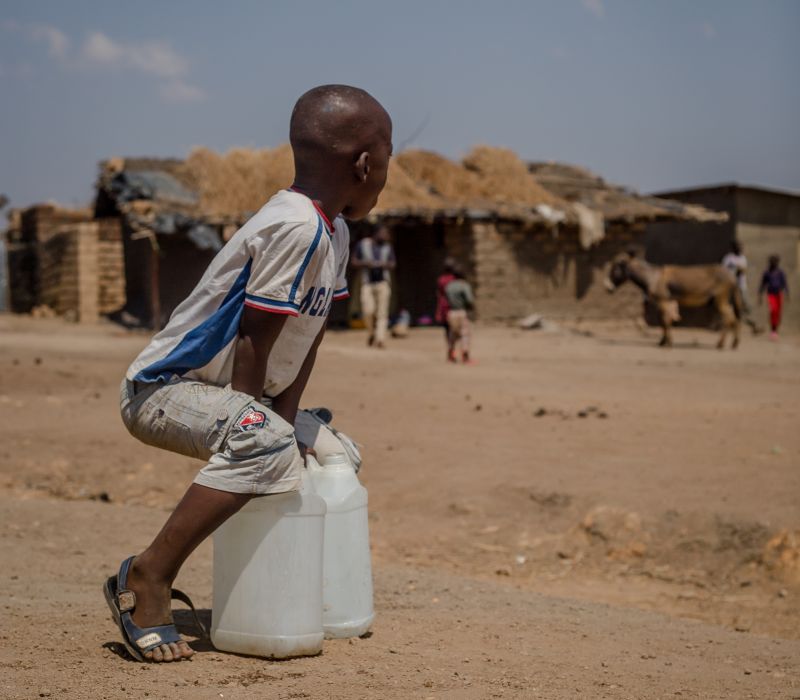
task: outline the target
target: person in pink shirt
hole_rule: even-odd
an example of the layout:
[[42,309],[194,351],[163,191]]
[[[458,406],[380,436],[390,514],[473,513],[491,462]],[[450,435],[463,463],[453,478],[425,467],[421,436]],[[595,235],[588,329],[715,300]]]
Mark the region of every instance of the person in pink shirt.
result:
[[437,278],[436,297],[435,321],[444,328],[446,341],[448,344],[448,360],[449,358],[449,345],[450,331],[447,318],[450,307],[445,292],[447,285],[457,278],[454,272],[456,265],[454,258],[447,257],[444,261],[442,274]]

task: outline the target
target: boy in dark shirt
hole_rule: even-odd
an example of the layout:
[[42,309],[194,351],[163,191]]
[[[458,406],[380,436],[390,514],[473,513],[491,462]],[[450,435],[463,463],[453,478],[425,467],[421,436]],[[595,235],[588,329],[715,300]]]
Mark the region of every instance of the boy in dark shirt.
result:
[[759,292],[759,304],[763,303],[763,295],[766,290],[770,314],[771,338],[777,340],[784,298],[788,301],[789,293],[785,272],[779,267],[780,259],[778,255],[771,255],[768,260],[768,268],[763,272]]

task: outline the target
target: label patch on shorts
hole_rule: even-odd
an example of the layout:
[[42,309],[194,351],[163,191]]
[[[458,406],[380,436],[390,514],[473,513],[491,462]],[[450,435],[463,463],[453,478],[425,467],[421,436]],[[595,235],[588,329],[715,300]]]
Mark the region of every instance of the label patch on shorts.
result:
[[242,431],[249,431],[262,428],[267,422],[267,418],[264,412],[256,410],[253,406],[249,406],[242,414],[236,422],[236,428]]

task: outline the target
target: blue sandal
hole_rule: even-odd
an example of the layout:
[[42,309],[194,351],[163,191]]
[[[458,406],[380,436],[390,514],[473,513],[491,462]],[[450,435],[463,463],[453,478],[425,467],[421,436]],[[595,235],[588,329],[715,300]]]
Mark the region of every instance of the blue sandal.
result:
[[[132,556],[122,562],[118,574],[108,578],[104,585],[104,595],[114,620],[121,632],[126,649],[137,661],[147,661],[145,654],[163,644],[177,643],[183,641],[174,624],[143,628],[138,627],[132,620],[132,614],[136,605],[136,597],[134,592],[127,589],[127,577],[134,557]],[[207,637],[207,631],[202,623],[190,598],[180,590],[172,589],[170,598],[180,600],[190,607],[196,624],[203,637]]]

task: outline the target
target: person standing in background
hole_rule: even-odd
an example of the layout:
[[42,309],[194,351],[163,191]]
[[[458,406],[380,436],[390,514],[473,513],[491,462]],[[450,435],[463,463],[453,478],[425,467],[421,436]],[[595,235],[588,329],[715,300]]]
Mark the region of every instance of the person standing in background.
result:
[[785,272],[779,267],[780,261],[779,255],[771,255],[768,260],[768,266],[762,275],[759,291],[759,305],[763,300],[763,295],[766,290],[770,314],[771,338],[777,341],[784,299],[789,300],[789,292]]
[[735,275],[745,309],[749,308],[747,296],[747,284],[746,280],[747,260],[743,252],[740,244],[737,240],[733,240],[730,245],[730,250],[723,258],[721,264]]
[[757,324],[751,316],[751,308],[748,296],[746,271],[748,266],[747,259],[738,240],[732,240],[730,246],[730,250],[723,258],[721,264],[734,274],[741,296],[743,311],[743,320],[751,329],[754,335],[763,331]]
[[437,278],[436,289],[436,306],[434,318],[436,322],[444,328],[445,338],[449,350],[449,327],[447,319],[447,315],[450,308],[446,297],[445,290],[448,284],[456,279],[454,272],[456,265],[455,259],[448,257],[444,261],[442,274]]
[[368,236],[360,240],[355,249],[352,266],[361,272],[361,308],[364,320],[369,332],[368,345],[384,349],[388,325],[388,315],[391,296],[391,272],[396,266],[395,254],[391,244],[388,228],[384,225],[380,225]]
[[475,364],[470,355],[471,343],[471,324],[468,313],[474,308],[474,297],[471,286],[466,280],[460,266],[455,265],[453,269],[454,279],[445,286],[445,293],[449,307],[447,314],[448,336],[448,362],[457,362],[456,350],[460,348],[462,361],[466,364]]

